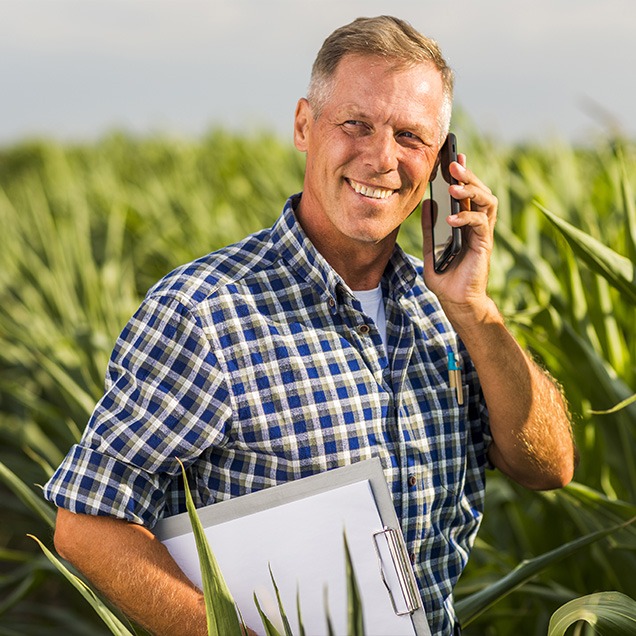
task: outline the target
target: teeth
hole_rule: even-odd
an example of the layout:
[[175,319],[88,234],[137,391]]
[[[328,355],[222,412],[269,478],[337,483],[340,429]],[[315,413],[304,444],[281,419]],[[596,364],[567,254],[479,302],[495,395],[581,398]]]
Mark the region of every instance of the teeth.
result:
[[356,193],[360,194],[367,197],[377,199],[383,199],[387,198],[393,194],[395,190],[388,190],[386,189],[369,187],[349,179],[350,184]]

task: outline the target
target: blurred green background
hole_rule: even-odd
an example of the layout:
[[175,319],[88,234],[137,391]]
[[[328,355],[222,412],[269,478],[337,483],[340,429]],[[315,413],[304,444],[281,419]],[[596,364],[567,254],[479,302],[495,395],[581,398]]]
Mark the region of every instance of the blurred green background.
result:
[[[37,504],[39,489],[82,430],[101,391],[106,363],[115,339],[148,287],[173,267],[274,223],[288,195],[302,188],[303,156],[271,134],[253,132],[247,137],[217,129],[196,140],[112,134],[84,145],[30,140],[0,150],[0,635],[110,634],[92,608],[52,565],[28,533],[52,547],[51,508]],[[469,599],[489,588],[525,560],[568,545],[576,539],[636,517],[636,404],[630,399],[636,389],[636,278],[636,146],[631,140],[611,135],[579,147],[559,141],[511,145],[479,137],[460,116],[454,127],[471,166],[500,198],[490,290],[514,333],[561,384],[572,409],[581,461],[572,485],[558,492],[528,493],[496,473],[489,474],[486,514],[470,563],[457,588],[458,604],[467,620],[466,635],[545,634],[550,615],[566,601],[599,591],[616,590],[636,599],[636,527],[628,525],[550,565],[517,589],[502,594],[482,613],[470,613]],[[406,222],[399,239],[408,252],[420,255],[419,219]]]

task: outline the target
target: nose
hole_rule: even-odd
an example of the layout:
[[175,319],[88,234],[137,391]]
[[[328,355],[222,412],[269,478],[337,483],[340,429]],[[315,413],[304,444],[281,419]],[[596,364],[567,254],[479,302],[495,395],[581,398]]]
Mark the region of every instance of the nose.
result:
[[369,142],[367,150],[366,162],[377,174],[385,174],[398,169],[398,156],[399,146],[397,143],[392,131],[375,131],[369,138]]

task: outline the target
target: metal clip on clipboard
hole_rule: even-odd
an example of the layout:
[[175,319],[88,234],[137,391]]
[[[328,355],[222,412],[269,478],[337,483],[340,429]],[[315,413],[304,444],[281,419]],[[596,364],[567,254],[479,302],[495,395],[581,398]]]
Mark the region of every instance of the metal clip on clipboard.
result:
[[[378,558],[382,580],[388,591],[395,614],[399,616],[411,614],[421,607],[422,603],[417,584],[406,548],[403,537],[400,531],[386,526],[384,529],[373,534],[375,548]],[[385,539],[398,581],[405,609],[398,608],[393,591],[388,583],[380,549],[378,545],[378,539],[381,535]]]

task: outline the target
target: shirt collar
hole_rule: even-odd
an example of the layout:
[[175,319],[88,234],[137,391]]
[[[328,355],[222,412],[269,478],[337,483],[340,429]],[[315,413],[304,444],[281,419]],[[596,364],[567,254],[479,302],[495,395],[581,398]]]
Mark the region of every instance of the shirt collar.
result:
[[[318,251],[305,233],[297,219],[294,211],[300,201],[301,192],[288,198],[281,215],[272,228],[271,236],[273,245],[280,251],[281,256],[302,278],[311,282],[332,297],[337,298],[337,289],[342,288],[351,294],[351,291],[342,278]],[[396,244],[383,278],[383,289],[396,298],[408,293],[415,283],[417,271],[410,257]]]

